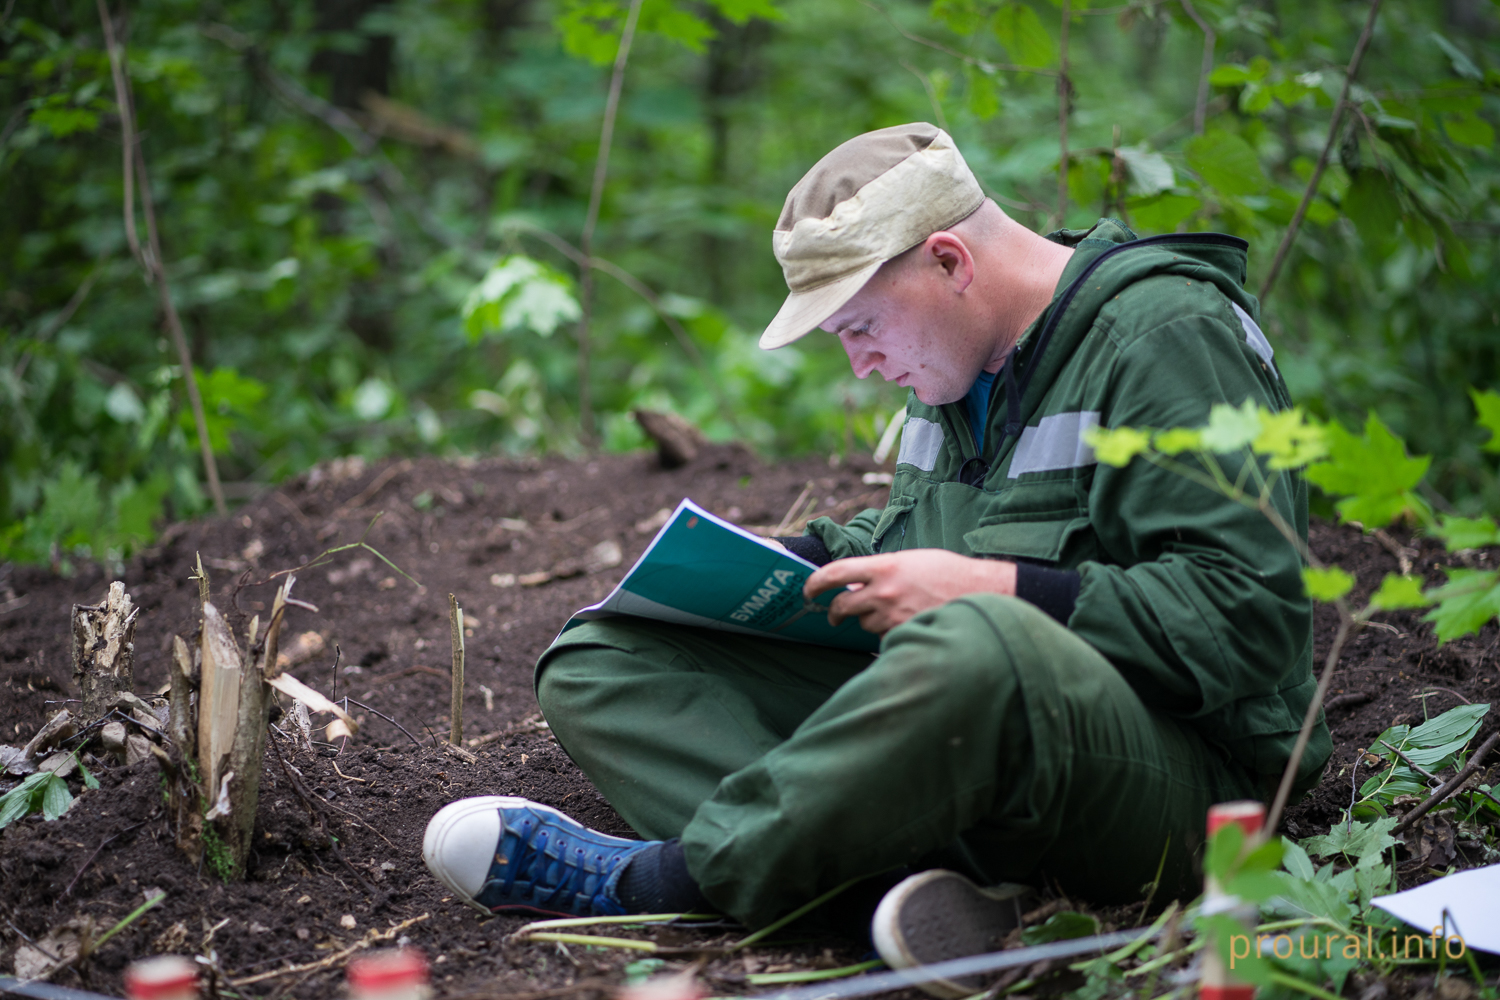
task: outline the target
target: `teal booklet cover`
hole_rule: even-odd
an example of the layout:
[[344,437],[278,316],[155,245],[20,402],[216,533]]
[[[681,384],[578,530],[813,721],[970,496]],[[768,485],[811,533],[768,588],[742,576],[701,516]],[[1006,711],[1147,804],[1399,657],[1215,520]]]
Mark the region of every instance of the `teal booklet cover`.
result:
[[861,628],[857,619],[847,619],[837,628],[828,625],[828,605],[844,588],[825,592],[809,603],[803,596],[803,583],[818,567],[790,552],[716,516],[685,498],[621,582],[603,601],[578,611],[563,628],[563,633],[588,620],[623,614],[728,631],[872,652],[878,649],[880,637]]

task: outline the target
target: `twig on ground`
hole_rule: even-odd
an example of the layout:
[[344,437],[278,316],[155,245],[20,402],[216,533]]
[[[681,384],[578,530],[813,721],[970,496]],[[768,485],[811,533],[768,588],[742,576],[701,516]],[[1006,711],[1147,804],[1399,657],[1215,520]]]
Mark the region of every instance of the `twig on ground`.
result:
[[814,481],[809,481],[772,532],[774,536],[781,536],[787,531],[797,518],[798,513],[815,486]]
[[228,980],[230,986],[240,987],[284,976],[316,971],[331,967],[355,952],[367,948],[376,943],[394,939],[399,933],[420,922],[429,919],[430,914],[424,913],[418,916],[404,921],[383,931],[371,930],[363,939],[344,949],[315,962],[292,966],[238,979]]
[[1312,201],[1316,195],[1333,150],[1339,140],[1341,123],[1348,104],[1349,93],[1370,40],[1382,0],[1371,0],[1369,14],[1349,63],[1340,95],[1334,106],[1327,139],[1300,202],[1276,251],[1266,276],[1260,288],[1258,296],[1263,306],[1274,285]]
[[1419,554],[1417,550],[1400,544],[1387,532],[1383,529],[1376,529],[1370,533],[1372,537],[1397,558],[1401,575],[1410,575],[1413,567],[1412,556]]
[[1474,704],[1471,700],[1459,692],[1449,688],[1434,686],[1426,686],[1420,694],[1414,697],[1414,699],[1423,697],[1432,692],[1446,693],[1454,696],[1467,705]]
[[449,593],[450,612],[451,668],[450,730],[449,743],[457,745],[462,739],[465,656],[464,633],[464,614],[454,594]]
[[338,767],[337,760],[335,759],[332,761],[334,770],[339,777],[346,780],[364,784],[372,783],[367,779],[362,778],[346,774]]
[[391,717],[359,701],[349,698],[347,703],[355,705],[378,716],[393,725],[409,738],[414,744],[420,747],[421,745],[420,741],[403,726]]
[[346,501],[332,514],[331,519],[338,520],[357,510],[370,500],[396,476],[408,471],[412,468],[412,461],[403,460],[387,467],[360,493]]
[[1404,817],[1400,823],[1391,831],[1393,835],[1400,835],[1413,826],[1418,820],[1435,806],[1453,795],[1475,773],[1489,752],[1500,740],[1500,732],[1496,732],[1488,739],[1472,754],[1468,763],[1457,775],[1439,788]]
[[381,684],[417,673],[425,673],[446,680],[450,679],[450,674],[433,667],[422,665],[415,665],[398,670],[375,676],[368,681],[373,684]]
[[484,745],[501,740],[513,735],[519,735],[537,732],[546,732],[550,730],[550,725],[542,718],[541,713],[536,713],[503,729],[468,740],[466,745],[473,747]]
[[102,840],[99,845],[79,869],[59,898],[66,898],[74,887],[85,870],[93,863],[105,846],[121,836],[142,826],[145,821],[141,821],[123,829]]

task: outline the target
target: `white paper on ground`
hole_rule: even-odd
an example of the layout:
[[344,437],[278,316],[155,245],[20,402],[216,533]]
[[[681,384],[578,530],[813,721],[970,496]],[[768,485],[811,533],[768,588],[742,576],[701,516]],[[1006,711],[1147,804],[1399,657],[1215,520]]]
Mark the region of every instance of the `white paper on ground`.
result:
[[1444,910],[1449,914],[1445,933],[1461,935],[1468,947],[1500,954],[1500,864],[1482,868],[1459,872],[1400,893],[1374,898],[1372,903],[1427,934],[1444,925]]

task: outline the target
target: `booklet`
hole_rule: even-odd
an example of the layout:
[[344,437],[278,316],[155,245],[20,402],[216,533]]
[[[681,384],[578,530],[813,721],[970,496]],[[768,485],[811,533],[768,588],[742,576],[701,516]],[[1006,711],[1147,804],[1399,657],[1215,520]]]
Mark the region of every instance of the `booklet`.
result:
[[705,510],[685,498],[621,582],[602,602],[577,611],[562,629],[564,633],[585,621],[616,615],[633,615],[683,624],[870,652],[877,651],[880,637],[863,629],[853,617],[832,628],[827,619],[828,605],[845,587],[829,591],[808,602],[803,595],[803,584],[817,566]]

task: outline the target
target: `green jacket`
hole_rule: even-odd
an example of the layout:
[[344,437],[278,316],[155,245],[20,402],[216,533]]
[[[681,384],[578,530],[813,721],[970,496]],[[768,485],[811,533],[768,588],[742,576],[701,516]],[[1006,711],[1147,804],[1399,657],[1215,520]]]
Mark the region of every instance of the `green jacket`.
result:
[[[981,456],[963,402],[934,407],[910,397],[890,499],[883,510],[866,510],[842,527],[823,517],[809,526],[836,558],[925,547],[1077,570],[1077,595],[1065,624],[1110,659],[1146,704],[1188,723],[1265,783],[1280,776],[1314,691],[1310,602],[1303,592],[1300,556],[1264,515],[1139,458],[1122,469],[1098,464],[1080,434],[1089,426],[1197,427],[1206,423],[1211,405],[1252,400],[1278,411],[1292,405],[1257,322],[1258,302],[1244,291],[1247,244],[1233,236],[1198,234],[1137,240],[1121,223],[1104,219],[1090,231],[1062,231],[1047,238],[1075,248],[1052,303],[1025,335],[994,385]],[[1273,495],[1280,515],[1306,539],[1308,495],[1300,476],[1282,476]],[[1327,728],[1320,718],[1299,770],[1297,788],[1312,787],[1332,752]]]

